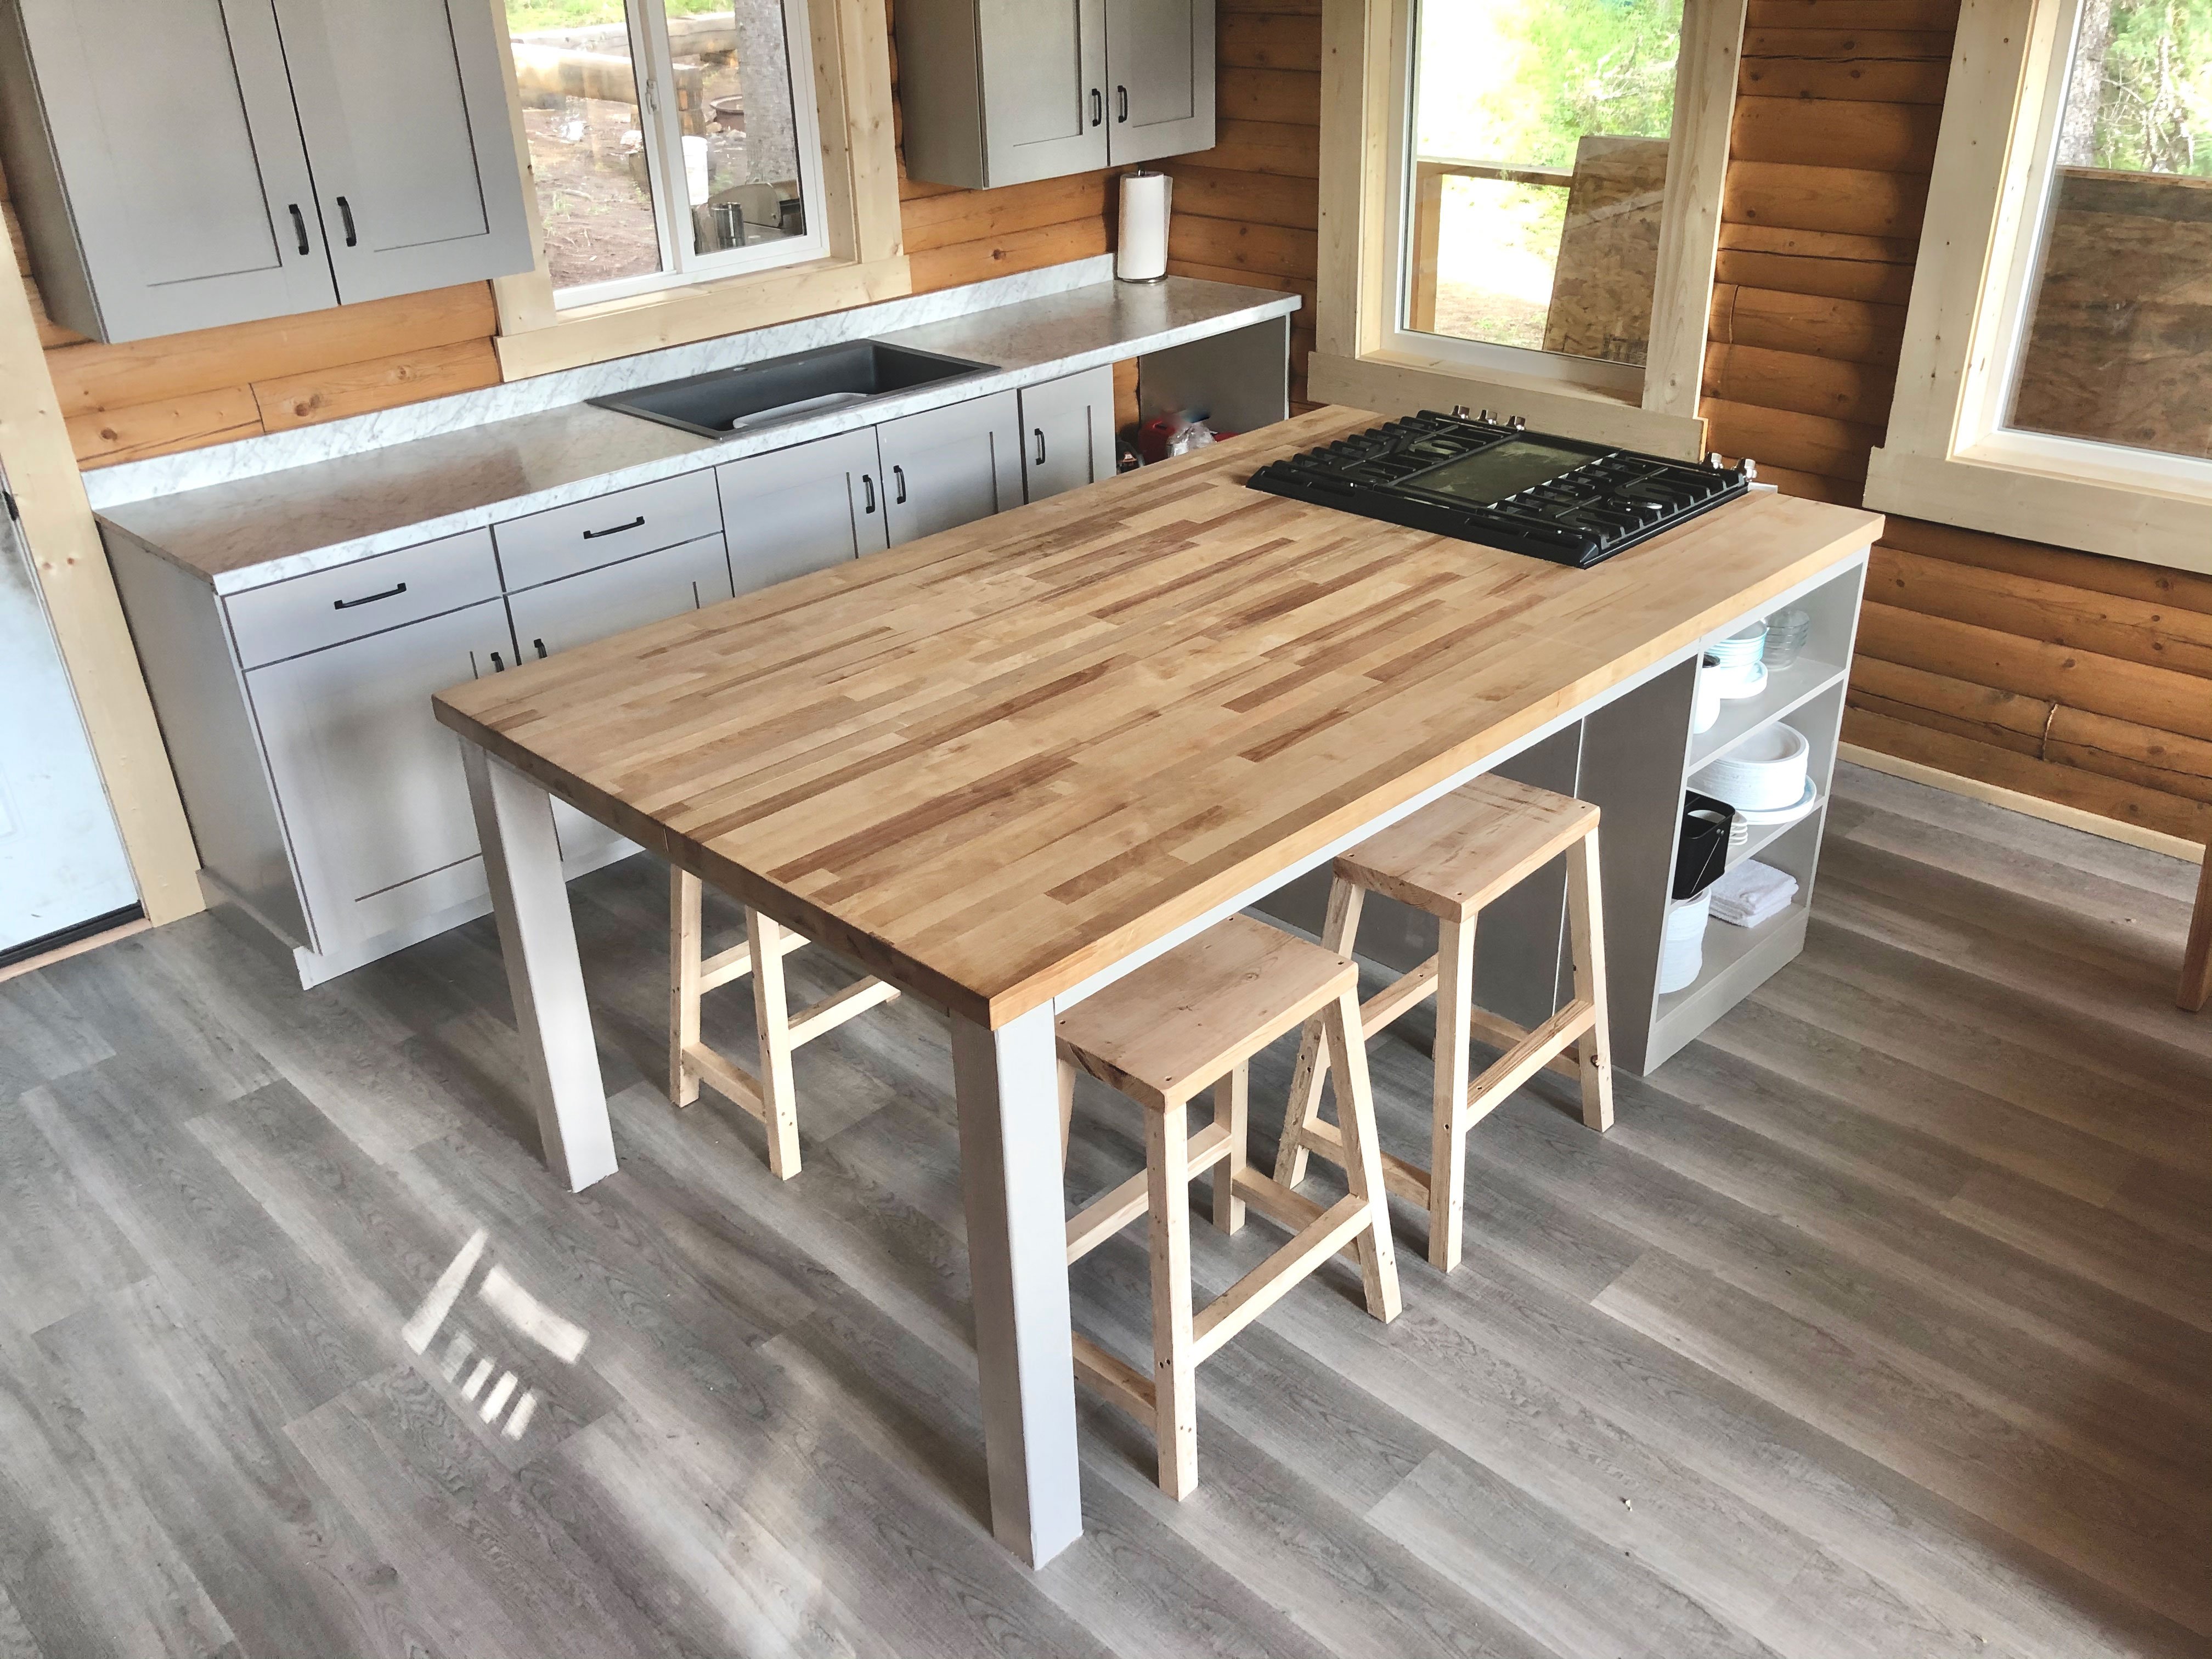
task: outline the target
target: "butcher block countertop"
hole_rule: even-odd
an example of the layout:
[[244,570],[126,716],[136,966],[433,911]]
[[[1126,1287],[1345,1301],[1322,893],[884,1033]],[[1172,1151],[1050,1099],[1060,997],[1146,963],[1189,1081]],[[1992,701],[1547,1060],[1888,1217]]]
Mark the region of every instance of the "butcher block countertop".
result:
[[438,719],[575,805],[859,962],[984,1024],[1002,1025],[1654,665],[1865,546],[1882,527],[1879,514],[1762,492],[1582,571],[1249,490],[1243,482],[1263,462],[1374,424],[1371,414],[1328,408],[1175,460],[453,689],[437,698]]

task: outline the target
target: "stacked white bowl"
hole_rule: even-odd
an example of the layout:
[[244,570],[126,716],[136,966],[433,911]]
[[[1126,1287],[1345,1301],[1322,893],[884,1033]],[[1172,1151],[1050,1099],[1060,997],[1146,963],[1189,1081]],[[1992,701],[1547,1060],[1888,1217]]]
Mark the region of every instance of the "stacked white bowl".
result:
[[1767,624],[1762,621],[1708,645],[1705,654],[1711,665],[1702,672],[1713,679],[1723,699],[1737,699],[1756,696],[1764,689],[1767,677],[1763,660]]
[[1790,807],[1802,799],[1808,782],[1809,745],[1804,736],[1789,725],[1778,723],[1755,732],[1700,770],[1691,781],[1691,787],[1747,811],[1773,811]]

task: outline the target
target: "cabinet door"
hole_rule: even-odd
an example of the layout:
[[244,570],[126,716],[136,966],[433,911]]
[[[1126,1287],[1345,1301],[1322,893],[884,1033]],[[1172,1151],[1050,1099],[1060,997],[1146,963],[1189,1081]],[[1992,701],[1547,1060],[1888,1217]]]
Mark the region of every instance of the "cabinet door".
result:
[[[720,534],[543,585],[507,598],[522,659],[532,660],[732,597],[730,571]],[[564,864],[603,860],[605,854],[625,856],[636,847],[605,826],[556,799],[554,812]]]
[[456,738],[434,720],[429,699],[439,690],[495,671],[494,656],[511,661],[512,643],[503,604],[495,599],[249,671],[245,678],[319,951],[338,951],[488,890]]
[[[0,75],[5,75],[11,155],[41,149],[40,168],[23,162],[14,186],[51,313],[66,325],[108,341],[130,340],[331,306],[336,300],[270,0],[19,0],[21,36],[0,27]],[[38,136],[33,100],[15,95],[35,83],[47,131]],[[27,46],[31,64],[11,61]]]
[[1105,10],[1110,107],[1110,163],[1118,166],[1209,149],[1215,143],[1215,0],[1101,0]]
[[875,428],[888,495],[884,504],[890,544],[900,544],[1020,505],[1023,500],[1018,398],[1011,390],[887,422]]
[[986,182],[993,187],[1079,173],[1108,165],[1107,52],[1103,0],[979,0]]
[[340,299],[349,303],[525,270],[532,263],[521,185],[509,123],[498,34],[490,7],[476,0],[275,0]]
[[1113,370],[1103,366],[1021,391],[1019,395],[1025,499],[1032,502],[1115,475]]
[[737,592],[750,591],[886,547],[885,501],[875,431],[868,428],[729,463],[717,469],[732,574]]

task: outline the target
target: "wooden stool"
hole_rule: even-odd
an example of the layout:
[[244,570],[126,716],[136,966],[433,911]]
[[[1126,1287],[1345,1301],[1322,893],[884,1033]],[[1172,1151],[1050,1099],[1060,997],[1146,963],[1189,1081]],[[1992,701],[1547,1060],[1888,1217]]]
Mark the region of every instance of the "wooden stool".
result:
[[[801,1169],[791,1058],[795,1049],[871,1007],[896,1000],[897,988],[872,977],[863,979],[793,1016],[788,1012],[782,957],[808,945],[808,939],[749,907],[745,908],[746,939],[710,958],[702,960],[702,880],[681,869],[672,869],[670,1098],[679,1108],[695,1102],[702,1079],[766,1126],[769,1168],[779,1178],[790,1179]],[[755,1017],[763,1076],[757,1079],[702,1042],[699,1025],[702,994],[749,975],[753,980]]]
[[[1356,1246],[1369,1311],[1384,1322],[1396,1317],[1401,1304],[1357,1006],[1357,968],[1352,961],[1252,920],[1232,916],[1076,1006],[1057,1019],[1063,1146],[1079,1066],[1145,1108],[1147,1169],[1079,1211],[1067,1223],[1067,1260],[1073,1265],[1140,1215],[1149,1216],[1154,1364],[1149,1377],[1077,1333],[1073,1342],[1077,1376],[1155,1427],[1161,1489],[1180,1499],[1195,1486],[1195,1368],[1288,1291],[1350,1243]],[[1326,1209],[1248,1168],[1245,1142],[1249,1057],[1310,1017],[1325,1034],[1345,1087],[1341,1122],[1352,1150],[1346,1164],[1351,1194]],[[1211,1170],[1214,1225],[1231,1234],[1242,1226],[1246,1202],[1294,1233],[1290,1241],[1203,1309],[1193,1311],[1188,1184]],[[1194,1137],[1187,1133],[1187,1103],[1209,1084],[1214,1088],[1213,1122]]]
[[[1605,1005],[1597,808],[1573,799],[1488,775],[1473,781],[1337,858],[1322,935],[1326,949],[1351,956],[1365,892],[1378,891],[1438,918],[1439,953],[1370,999],[1359,1012],[1363,1030],[1371,1036],[1431,995],[1437,997],[1430,1169],[1385,1154],[1382,1162],[1388,1187],[1430,1211],[1429,1261],[1447,1272],[1461,1259],[1466,1137],[1472,1126],[1547,1066],[1580,1079],[1585,1124],[1601,1132],[1611,1127],[1613,1115]],[[1475,922],[1480,910],[1562,852],[1568,852],[1568,892],[1575,996],[1534,1031],[1474,1007],[1472,999]],[[1329,1064],[1319,1022],[1310,1022],[1304,1036],[1277,1164],[1277,1181],[1294,1188],[1304,1178],[1310,1152],[1342,1162],[1342,1137],[1319,1117],[1321,1086]],[[1475,1030],[1505,1044],[1506,1053],[1469,1084],[1470,1033]],[[1565,1057],[1579,1042],[1579,1065]]]

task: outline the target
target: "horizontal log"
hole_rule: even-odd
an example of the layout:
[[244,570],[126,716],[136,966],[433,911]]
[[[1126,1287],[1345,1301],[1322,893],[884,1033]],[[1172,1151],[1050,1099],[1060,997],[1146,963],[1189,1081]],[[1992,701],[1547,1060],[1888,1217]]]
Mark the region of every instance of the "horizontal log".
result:
[[1834,478],[1762,462],[1759,467],[1759,482],[1773,484],[1781,494],[1850,507],[1862,506],[1864,483],[1847,479]]
[[1928,192],[1925,177],[1876,170],[1739,160],[1729,167],[1723,185],[1723,219],[1777,227],[1891,237],[1916,237],[1919,231]]
[[1809,28],[1905,30],[1954,29],[1959,14],[1959,0],[1748,0],[1747,28],[1754,31]]
[[1319,195],[1313,181],[1193,164],[1198,157],[1169,160],[1158,165],[1173,178],[1172,210],[1176,214],[1310,230],[1317,228]]
[[1894,366],[1900,348],[1905,313],[1905,307],[1721,284],[1716,286],[1708,337],[1725,343],[1753,345],[1842,361]]
[[133,405],[70,416],[65,424],[79,466],[90,469],[204,447],[258,434],[264,429],[251,387],[240,386],[191,392]]
[[1747,27],[1742,49],[1745,58],[1779,58],[1832,62],[1948,62],[1952,54],[1952,29],[1864,29],[1834,27]]
[[1104,220],[1112,213],[1115,186],[1111,174],[1099,171],[986,190],[951,191],[906,201],[902,204],[901,219],[905,248],[911,254],[1092,217]]
[[307,371],[360,362],[494,335],[498,324],[489,284],[482,282],[283,317],[113,344],[89,343],[48,352],[46,363],[65,416],[130,407]]
[[1824,99],[1743,97],[1736,104],[1732,129],[1730,161],[1805,164],[1825,167],[1925,173],[1932,167],[1941,114],[1939,106]]
[[2212,802],[2212,743],[2062,706],[2054,712],[2048,734],[2046,757],[2195,800]]
[[2039,744],[2057,705],[2048,701],[1874,657],[1861,650],[1853,659],[1849,692],[1938,713],[1972,725]]
[[2212,616],[2082,589],[2016,573],[1958,563],[1886,544],[1876,544],[1867,579],[1867,596],[1886,604],[2066,647],[2207,678],[2199,695],[2212,706]]
[[1717,252],[1714,276],[1717,283],[1814,296],[1849,299],[1902,306],[1909,301],[1913,273],[1912,267],[1844,258],[1819,258],[1723,248]]
[[1735,403],[1816,415],[1880,427],[1887,421],[1894,385],[1894,373],[1887,368],[1752,346],[1712,343],[1706,349],[1704,389],[1706,395]]
[[1319,125],[1321,102],[1319,72],[1265,69],[1223,68],[1217,77],[1218,113],[1228,118],[1313,125]]
[[1317,303],[1316,280],[1287,276],[1276,273],[1221,267],[1170,258],[1167,268],[1170,275],[1297,294],[1304,304],[1302,311],[1294,314],[1294,321],[1310,327]]
[[2212,577],[2119,558],[2096,555],[1912,519],[1892,517],[1883,539],[1892,545],[1952,562],[2012,573],[2081,589],[2212,616]]
[[2190,675],[1869,600],[1863,606],[1858,647],[1860,653],[2191,737],[2212,740],[2212,701],[2203,680]]
[[1911,267],[1917,262],[1918,244],[1915,239],[1848,234],[1796,228],[1724,222],[1717,242],[1720,248],[1840,260],[1855,260]]
[[501,378],[496,353],[489,339],[473,341],[257,383],[252,388],[264,429],[276,432],[498,385]]
[[1013,232],[1003,236],[962,243],[909,256],[912,289],[917,295],[1108,252],[1108,228],[1103,217],[1092,216],[1061,224]]
[[1984,782],[2165,833],[2201,842],[2212,838],[2212,805],[2143,787],[2081,769],[2046,761],[1864,709],[1847,708],[1843,726],[1844,741]]
[[1324,0],[1217,0],[1217,10],[1223,16],[1243,15],[1286,15],[1321,16]]
[[1170,222],[1170,258],[1231,270],[1263,271],[1310,281],[1316,275],[1317,239],[1316,232],[1275,226],[1237,224],[1227,221],[1178,215]]
[[1881,434],[1877,428],[1812,415],[1757,407],[1709,398],[1700,410],[1707,422],[1707,445],[1731,457],[1748,456],[1760,462],[1863,485],[1868,455]]
[[1855,665],[1852,683],[1846,695],[1846,709],[1866,713],[1954,735],[2019,754],[2040,757],[2044,747],[2041,732],[2025,733],[1911,702],[1887,697],[1862,687],[1858,665]]
[[525,93],[540,93],[635,106],[640,102],[635,70],[629,57],[516,41],[511,46],[519,89]]
[[1279,69],[1318,72],[1322,58],[1322,31],[1319,14],[1257,13],[1229,13],[1218,19],[1218,59],[1224,67]]
[[1317,180],[1319,169],[1319,125],[1222,118],[1217,125],[1217,142],[1212,149],[1186,158],[1224,171],[1237,171]]
[[1948,80],[1948,62],[1856,60],[1833,61],[1797,57],[1744,58],[1739,70],[1739,90],[1743,95],[1809,100],[1838,100],[1941,106]]

